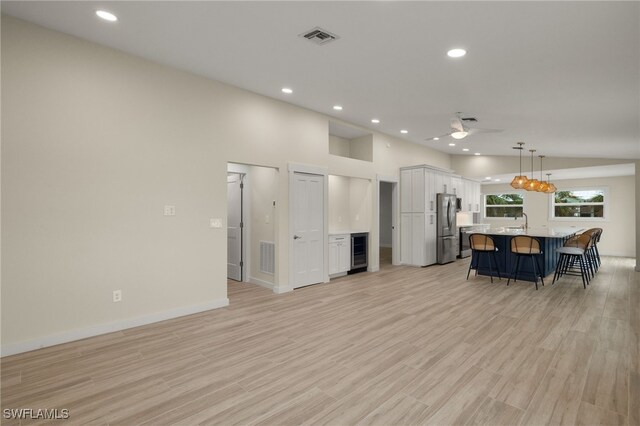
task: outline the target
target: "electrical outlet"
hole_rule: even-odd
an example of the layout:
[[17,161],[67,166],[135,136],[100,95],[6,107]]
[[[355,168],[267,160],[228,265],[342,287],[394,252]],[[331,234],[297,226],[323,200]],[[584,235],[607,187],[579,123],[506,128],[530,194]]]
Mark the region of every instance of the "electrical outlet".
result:
[[113,303],[122,301],[122,291],[120,290],[114,290],[113,293]]
[[171,205],[165,205],[164,208],[164,216],[175,216],[175,206]]
[[211,218],[210,221],[210,227],[213,228],[222,228],[222,219],[218,218]]

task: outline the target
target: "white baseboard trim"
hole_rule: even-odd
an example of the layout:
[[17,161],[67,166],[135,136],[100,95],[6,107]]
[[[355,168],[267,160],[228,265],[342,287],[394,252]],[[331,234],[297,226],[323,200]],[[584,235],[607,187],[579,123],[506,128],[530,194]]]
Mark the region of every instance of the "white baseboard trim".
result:
[[257,278],[251,277],[250,276],[249,281],[250,283],[258,285],[262,287],[264,287],[271,290],[274,288],[274,284]]
[[291,287],[284,287],[274,286],[273,288],[273,292],[277,294],[281,294],[293,291],[293,288]]
[[392,248],[392,244],[388,244],[380,243],[379,246],[380,247],[388,248]]
[[111,323],[101,324],[57,334],[41,337],[35,339],[2,345],[0,349],[0,356],[4,357],[56,345],[127,329],[150,324],[166,320],[198,313],[223,307],[228,306],[230,302],[228,298],[214,300],[203,304],[182,307],[162,312],[145,315]]

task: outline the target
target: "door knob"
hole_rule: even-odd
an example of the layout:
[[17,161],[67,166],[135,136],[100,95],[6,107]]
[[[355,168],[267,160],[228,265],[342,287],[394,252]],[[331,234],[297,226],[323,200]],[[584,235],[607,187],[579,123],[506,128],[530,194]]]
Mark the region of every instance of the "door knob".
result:
[[294,236],[294,240],[302,238],[301,236],[295,235]]

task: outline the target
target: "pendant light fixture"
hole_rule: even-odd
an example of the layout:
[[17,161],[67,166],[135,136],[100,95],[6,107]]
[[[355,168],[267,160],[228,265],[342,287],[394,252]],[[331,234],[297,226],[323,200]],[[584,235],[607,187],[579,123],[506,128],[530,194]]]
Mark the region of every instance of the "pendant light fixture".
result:
[[543,194],[547,190],[549,185],[548,182],[544,181],[542,176],[543,172],[542,162],[545,157],[544,155],[539,155],[541,167],[540,168],[540,174],[541,178],[539,182],[540,182],[540,184],[537,189],[538,192],[543,192]]
[[515,176],[511,183],[511,187],[515,189],[523,189],[527,186],[528,178],[522,174],[522,159],[521,159],[524,142],[518,142],[518,146],[512,148],[519,150],[519,157],[520,170],[519,175]]
[[535,150],[529,150],[531,154],[531,178],[527,183],[525,189],[528,191],[536,191],[539,186],[540,186],[540,182],[536,179],[535,180],[534,175],[533,154],[537,151]]
[[552,194],[550,193],[555,193],[557,190],[556,186],[552,183],[549,182],[549,177],[551,174],[552,173],[547,173],[547,182],[548,186],[545,191],[545,193]]

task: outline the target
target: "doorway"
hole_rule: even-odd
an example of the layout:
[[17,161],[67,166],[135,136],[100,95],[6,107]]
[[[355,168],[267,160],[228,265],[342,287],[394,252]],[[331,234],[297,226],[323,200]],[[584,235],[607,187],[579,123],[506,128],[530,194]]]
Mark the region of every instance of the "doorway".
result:
[[278,169],[272,167],[234,163],[229,162],[227,166],[228,193],[227,198],[227,240],[228,278],[233,282],[237,281],[255,284],[273,290],[277,285],[276,255],[277,251],[277,227]]
[[398,227],[396,221],[396,214],[398,191],[398,184],[397,180],[386,180],[378,179],[379,185],[378,209],[379,221],[379,264],[380,268],[392,265],[397,265],[399,262]]

